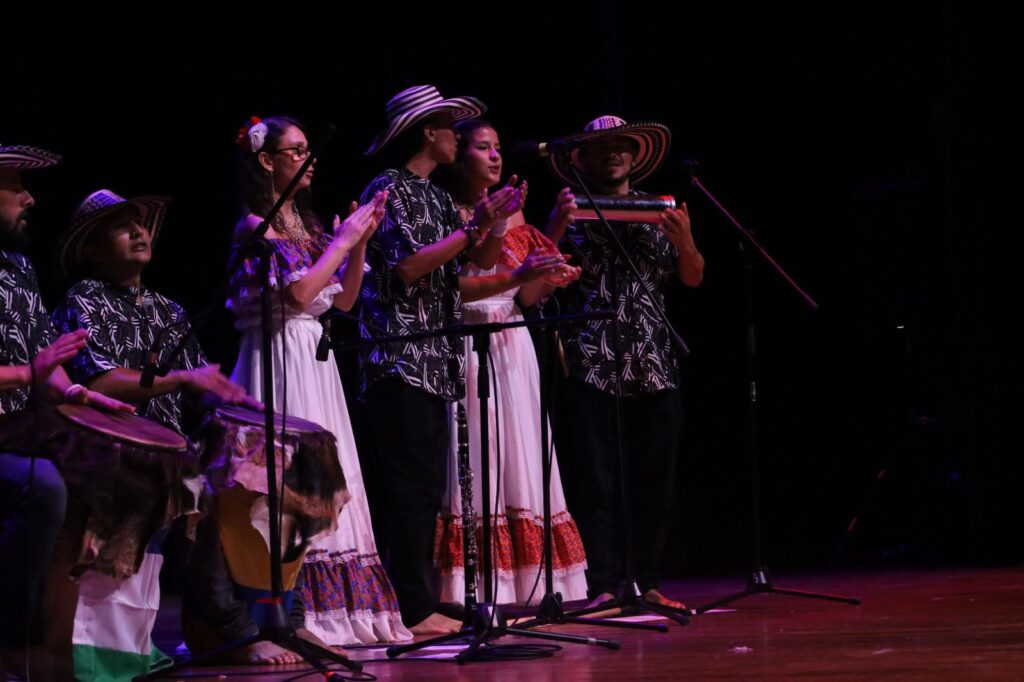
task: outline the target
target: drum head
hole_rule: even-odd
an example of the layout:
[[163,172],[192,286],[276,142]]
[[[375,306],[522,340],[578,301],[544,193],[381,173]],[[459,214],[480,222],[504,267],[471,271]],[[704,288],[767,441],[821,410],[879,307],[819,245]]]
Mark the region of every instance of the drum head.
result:
[[[226,420],[248,425],[262,427],[265,421],[263,412],[240,406],[222,406],[215,410],[216,415]],[[284,420],[280,414],[274,414],[275,429],[279,432],[284,429],[289,433],[318,433],[326,431],[323,427],[313,422],[293,416],[289,416]]]
[[178,433],[146,418],[122,412],[109,412],[78,404],[62,404],[57,407],[58,412],[69,421],[89,430],[100,433],[121,441],[160,450],[184,451],[187,445],[186,440]]

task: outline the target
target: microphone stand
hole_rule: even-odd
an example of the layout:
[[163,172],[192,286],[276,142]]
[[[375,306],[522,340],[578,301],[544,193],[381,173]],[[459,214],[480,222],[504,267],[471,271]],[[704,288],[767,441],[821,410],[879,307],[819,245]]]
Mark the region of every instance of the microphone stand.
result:
[[[216,301],[224,299],[232,274],[241,263],[246,253],[258,253],[261,267],[261,315],[262,381],[265,388],[263,399],[264,407],[265,455],[268,490],[268,507],[270,522],[270,557],[271,595],[257,612],[258,635],[226,644],[150,674],[139,676],[134,680],[156,679],[203,662],[216,659],[226,653],[260,642],[270,642],[295,653],[327,679],[334,679],[337,674],[320,661],[326,658],[353,671],[362,671],[361,664],[333,651],[300,639],[290,621],[284,607],[283,594],[281,539],[275,446],[276,432],[273,400],[274,376],[271,348],[273,338],[271,288],[269,284],[270,266],[273,248],[264,236],[287,198],[292,195],[300,180],[333,135],[332,125],[320,141],[310,149],[310,153],[264,219],[248,238],[240,244],[230,262]],[[173,350],[168,362],[154,370],[155,374],[166,375],[167,369],[195,334],[196,325],[192,325]],[[214,307],[212,303],[200,316],[204,320]]]
[[685,162],[684,167],[690,175],[691,184],[705,196],[738,232],[741,238],[739,245],[745,270],[746,360],[748,385],[747,400],[748,434],[748,447],[751,482],[751,507],[753,531],[753,569],[748,579],[746,588],[735,593],[700,606],[694,612],[700,614],[750,595],[767,593],[779,594],[840,602],[857,605],[861,599],[776,587],[772,583],[768,569],[763,560],[761,534],[758,429],[758,390],[755,373],[756,343],[756,332],[753,295],[753,260],[750,254],[755,252],[801,299],[813,311],[819,310],[817,302],[798,285],[766,251],[749,231],[745,229],[699,180],[695,162]]
[[[457,632],[407,644],[388,647],[385,652],[389,658],[396,658],[402,654],[438,644],[460,640],[469,640],[469,646],[453,658],[460,664],[484,657],[481,646],[501,636],[510,635],[564,642],[602,646],[611,649],[620,649],[618,641],[565,634],[545,632],[541,633],[519,627],[508,627],[505,616],[494,602],[492,578],[492,552],[491,523],[489,415],[488,406],[490,394],[489,363],[490,335],[506,329],[554,324],[583,319],[608,318],[612,313],[600,312],[502,323],[460,324],[437,330],[375,338],[360,343],[344,345],[346,349],[357,349],[398,342],[406,342],[442,336],[472,337],[473,349],[479,357],[477,379],[480,416],[479,440],[481,457],[482,514],[482,563],[484,599],[471,610],[467,610],[465,626]],[[467,604],[475,603],[475,595],[466,593]]]
[[[623,534],[623,561],[625,577],[622,589],[617,597],[598,605],[565,613],[557,597],[546,595],[537,616],[522,627],[530,627],[552,623],[575,622],[625,628],[668,632],[666,624],[629,623],[609,619],[583,618],[589,614],[618,610],[618,616],[635,615],[647,610],[683,625],[689,624],[690,609],[680,609],[649,601],[643,597],[635,577],[631,506],[628,499],[626,479],[627,469],[623,452],[620,402],[621,398],[622,354],[619,343],[618,322],[613,315],[612,320],[614,341],[613,345],[618,379],[616,386],[616,444],[620,506]],[[673,341],[682,359],[690,354],[689,348],[671,323],[664,307],[659,304],[647,281],[643,277],[624,244],[605,216],[574,164],[568,163],[578,185],[590,201],[610,243],[641,285]],[[618,283],[613,271],[612,290],[618,298]]]

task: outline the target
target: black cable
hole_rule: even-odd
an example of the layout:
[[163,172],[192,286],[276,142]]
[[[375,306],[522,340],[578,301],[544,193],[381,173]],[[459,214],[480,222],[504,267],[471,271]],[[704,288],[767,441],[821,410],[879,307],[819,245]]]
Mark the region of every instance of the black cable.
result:
[[[541,560],[539,562],[536,577],[530,593],[525,601],[525,605],[530,605],[538,587],[545,570],[547,556],[546,558],[542,540]],[[553,460],[552,456],[553,450],[553,432],[549,427],[547,452],[548,454],[548,471],[550,475],[551,470],[550,466]],[[545,391],[544,381],[544,377],[540,376],[538,368],[538,391]],[[546,327],[542,327],[541,330],[546,343],[547,336],[551,332]],[[541,486],[550,486],[550,476],[548,481],[544,481],[542,476]],[[545,342],[542,346],[542,353],[547,353],[547,347]],[[540,314],[543,319],[543,306],[541,306]],[[547,414],[542,414],[541,419],[547,419]],[[541,518],[543,529],[544,520],[543,516]],[[554,299],[553,295],[548,299]],[[532,347],[532,337],[530,342]],[[543,508],[540,512],[543,514]],[[551,559],[553,564],[553,555]]]
[[357,672],[346,669],[341,667],[337,668],[332,668],[328,665],[329,672],[324,673],[314,668],[292,677],[284,678],[283,682],[291,682],[305,678],[311,675],[321,675],[324,679],[331,680],[349,680],[355,682],[373,682],[378,678],[370,673],[361,671]]
[[[273,666],[253,671],[253,666],[248,666],[248,669],[239,671],[217,671],[216,676],[220,678],[238,678],[247,679],[271,676],[279,676],[288,672],[277,669]],[[328,665],[330,671],[331,679],[342,680],[351,680],[357,682],[374,682],[378,677],[366,672],[356,673],[343,668],[332,668]],[[175,679],[210,678],[211,674],[208,670],[199,669],[186,672],[174,672]],[[298,675],[289,678],[285,678],[285,682],[289,680],[297,680],[315,674],[322,675],[321,671],[311,666],[300,671]]]
[[[281,374],[282,378],[281,425],[280,433],[282,466],[281,471],[281,479],[279,485],[278,504],[277,533],[282,545],[281,549],[283,555],[283,526],[285,486],[285,450],[288,408],[288,376],[287,365],[286,302],[284,277],[280,276],[278,284],[281,310],[281,339],[282,353]],[[265,352],[271,352],[273,349],[266,349]],[[264,390],[273,390],[272,386]],[[283,597],[283,584],[282,586],[282,599]]]
[[[34,363],[35,352],[33,348],[26,346],[29,355],[30,383],[28,394],[26,398],[26,405],[33,421],[38,422],[38,411],[34,408],[37,401],[37,378]],[[28,586],[28,611],[26,615],[25,650],[30,651],[32,643],[31,639],[35,610],[34,595],[39,593],[30,582]],[[26,562],[26,574],[31,582],[35,576],[29,575],[29,563],[33,554],[35,535],[33,527],[34,515],[28,514],[27,523],[28,531],[28,540]],[[34,447],[29,455],[30,459],[29,474],[26,487],[26,497],[31,497],[35,473],[36,455]],[[26,682],[31,682],[32,678],[31,671],[32,656],[27,656],[25,662]],[[39,433],[38,424],[33,427],[33,432]]]
[[[542,485],[546,485],[551,488],[554,478],[553,466],[555,461],[554,430],[548,426],[547,470],[549,474],[548,481],[542,481]],[[548,403],[550,411],[550,403],[551,388],[557,380],[559,365],[559,357],[554,363],[550,363],[550,357],[546,357],[545,362],[550,365],[550,374],[547,378],[548,383],[545,385],[543,376],[540,377],[539,391],[548,391],[549,398]],[[544,573],[547,557],[542,549],[542,559],[538,566],[537,575],[529,596],[526,601],[527,606],[531,603]],[[562,314],[560,300],[557,296],[551,295],[544,304],[554,303],[556,317]],[[552,332],[543,326],[544,342],[541,346],[541,352],[550,356],[548,345],[547,341]],[[550,557],[553,572],[554,555]],[[545,413],[541,418],[551,421]],[[553,530],[553,517],[549,522]],[[559,332],[556,326],[555,333]],[[543,311],[540,312],[543,318]]]
[[[502,476],[501,437],[499,400],[496,375],[492,353],[489,367],[491,378],[491,394],[494,400],[495,428],[495,461],[496,471],[495,496],[491,521],[493,528],[491,536],[492,547],[491,551],[493,563],[492,567],[494,591],[494,606],[498,604],[498,593],[500,585],[500,575],[497,549],[498,545],[498,513],[502,496],[501,480]],[[497,608],[493,608],[490,615],[490,627],[494,626]],[[513,566],[513,597],[514,593],[514,564]],[[508,530],[507,516],[506,525]],[[489,472],[484,473],[489,476]]]

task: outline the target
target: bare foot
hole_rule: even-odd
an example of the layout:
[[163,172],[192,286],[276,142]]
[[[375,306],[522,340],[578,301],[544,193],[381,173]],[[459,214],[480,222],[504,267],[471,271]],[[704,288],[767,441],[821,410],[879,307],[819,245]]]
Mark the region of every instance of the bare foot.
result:
[[232,652],[229,656],[231,661],[239,664],[258,665],[284,665],[300,663],[302,659],[296,654],[268,641],[260,641]]
[[598,595],[593,599],[590,602],[585,608],[594,608],[614,599],[616,598],[612,593],[605,592]]
[[653,603],[684,611],[688,608],[683,603],[665,596],[656,589],[649,589],[644,595],[644,600]]
[[409,628],[410,632],[415,635],[423,635],[446,634],[458,632],[462,627],[461,622],[435,612],[423,620]]
[[[599,619],[612,617],[622,615],[622,610],[618,607],[613,607],[605,610],[594,612],[584,615],[585,618],[594,618]],[[607,591],[598,595],[588,603],[585,609],[595,608],[614,600],[615,596]]]
[[330,651],[347,658],[347,653],[342,647],[329,645],[306,628],[296,628],[295,632],[297,636],[305,641],[324,649]]

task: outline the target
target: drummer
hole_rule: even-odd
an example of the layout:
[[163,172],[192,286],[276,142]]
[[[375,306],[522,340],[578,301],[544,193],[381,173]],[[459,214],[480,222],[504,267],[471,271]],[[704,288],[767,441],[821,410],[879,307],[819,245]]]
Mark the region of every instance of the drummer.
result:
[[[36,401],[57,402],[66,400],[132,412],[132,407],[71,383],[61,364],[87,345],[87,333],[82,329],[57,336],[40,297],[35,269],[24,253],[28,242],[28,212],[36,202],[22,182],[21,171],[54,166],[61,158],[57,155],[31,146],[0,146],[0,294],[5,309],[0,317],[0,414],[22,411]],[[0,601],[0,650],[4,655],[4,665],[21,674],[28,659],[32,661],[34,679],[68,679],[68,669],[54,669],[54,657],[38,646],[50,624],[40,611],[44,576],[65,514],[66,490],[62,477],[50,460],[0,452],[0,519],[3,523],[0,539]],[[75,583],[63,580],[63,586],[72,591]],[[73,603],[76,595],[64,596]]]
[[[139,406],[139,413],[181,433],[182,403],[186,393],[200,395],[209,402],[226,402],[263,410],[263,406],[219,371],[219,365],[208,363],[194,336],[176,359],[170,356],[190,327],[182,307],[142,283],[142,274],[151,257],[170,199],[148,195],[126,199],[105,188],[86,196],[74,213],[71,226],[58,241],[58,267],[66,279],[75,282],[54,314],[54,325],[61,330],[87,329],[90,335],[86,346],[68,363],[70,373],[81,382]],[[254,635],[258,630],[247,603],[238,596],[223,558],[215,525],[210,517],[198,528],[196,542],[188,551],[183,598],[189,627],[207,626],[223,641],[237,641]],[[259,642],[232,653],[235,661],[249,663],[293,663],[300,659],[270,642]],[[172,367],[165,377],[155,377],[151,388],[140,388],[142,369],[148,353],[156,347],[160,363]],[[301,611],[294,618],[301,625]]]
[[[64,278],[74,283],[54,313],[54,325],[61,331],[84,329],[89,332],[88,344],[67,365],[72,376],[90,387],[139,406],[139,413],[181,433],[183,393],[201,394],[215,402],[247,405],[256,409],[263,407],[220,372],[218,364],[209,364],[194,336],[188,341],[178,358],[170,355],[190,328],[183,307],[142,284],[142,273],[152,257],[152,251],[170,200],[164,197],[148,196],[126,199],[105,188],[86,196],[74,213],[71,226],[58,241],[58,266]],[[151,349],[155,349],[160,363],[171,366],[166,376],[156,376],[151,388],[140,387],[142,369]]]
[[[70,226],[57,242],[57,264],[62,275],[73,284],[52,316],[55,327],[61,331],[88,330],[88,339],[84,347],[67,363],[68,371],[78,381],[138,406],[138,413],[182,434],[182,403],[187,396],[199,397],[203,402],[241,404],[259,410],[262,406],[206,359],[195,337],[190,338],[177,358],[173,352],[190,328],[184,308],[143,284],[142,274],[150,260],[170,199],[148,195],[126,199],[105,188],[88,195],[75,210]],[[130,655],[137,673],[146,672],[153,649],[147,638],[160,600],[154,590],[148,597],[152,607],[146,619],[135,624],[141,636],[137,650],[117,651],[120,658]],[[227,603],[219,605],[218,615],[228,621],[239,619],[249,623],[247,604],[233,598],[230,588],[215,590]],[[74,660],[101,660],[107,653],[102,641],[75,640]],[[128,581],[143,582],[144,575],[160,572],[160,538],[152,540],[141,570]],[[156,376],[151,387],[140,387],[142,371],[151,351],[155,351],[159,364],[170,368],[166,376]],[[212,585],[231,585],[223,567],[204,567],[202,574],[186,577]],[[75,622],[89,619],[95,622],[111,619],[107,611],[88,612],[90,605],[80,605]]]

